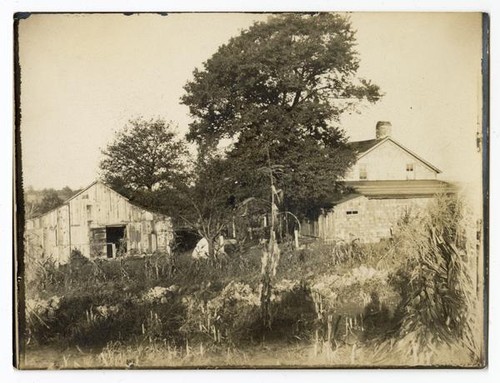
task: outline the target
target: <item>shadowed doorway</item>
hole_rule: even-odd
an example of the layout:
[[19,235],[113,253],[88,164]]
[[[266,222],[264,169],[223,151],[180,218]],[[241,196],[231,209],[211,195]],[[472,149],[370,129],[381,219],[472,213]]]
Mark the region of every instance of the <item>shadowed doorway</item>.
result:
[[107,226],[106,229],[106,252],[107,258],[113,258],[127,250],[125,248],[121,248],[126,246],[126,244],[123,240],[125,236],[125,226]]

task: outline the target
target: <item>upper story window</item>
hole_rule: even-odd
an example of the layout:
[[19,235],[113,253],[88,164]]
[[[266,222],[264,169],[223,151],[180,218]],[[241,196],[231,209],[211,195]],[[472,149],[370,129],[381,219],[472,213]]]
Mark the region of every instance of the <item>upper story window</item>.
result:
[[411,180],[416,179],[416,173],[414,170],[414,164],[412,163],[407,163],[406,166],[406,178],[407,180]]
[[359,179],[362,180],[366,180],[367,178],[367,168],[366,164],[360,164],[359,167]]

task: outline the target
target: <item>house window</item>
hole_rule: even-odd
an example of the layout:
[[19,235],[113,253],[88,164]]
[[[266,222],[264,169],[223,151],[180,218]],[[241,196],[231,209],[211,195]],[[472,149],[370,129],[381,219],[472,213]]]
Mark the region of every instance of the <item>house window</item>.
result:
[[356,210],[350,210],[345,212],[347,213],[345,214],[350,215],[357,215],[358,213],[358,211]]
[[367,178],[367,169],[366,164],[360,164],[359,167],[359,179],[362,180],[366,180]]
[[414,164],[412,163],[408,163],[406,166],[406,178],[407,180],[411,180],[416,178],[414,170]]

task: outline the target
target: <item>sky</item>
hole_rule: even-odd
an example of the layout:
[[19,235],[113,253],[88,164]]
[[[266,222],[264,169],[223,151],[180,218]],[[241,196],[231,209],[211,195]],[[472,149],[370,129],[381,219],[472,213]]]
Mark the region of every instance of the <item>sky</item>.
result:
[[[92,182],[97,177],[101,151],[113,139],[114,133],[124,127],[128,120],[141,116],[148,119],[160,117],[177,124],[180,134],[186,133],[191,120],[186,106],[180,104],[179,99],[184,93],[183,87],[192,77],[193,70],[215,53],[219,46],[258,20],[266,20],[266,14],[195,14],[153,14],[120,15],[78,14],[33,15],[20,22],[19,37],[21,76],[21,128],[24,184],[36,188],[63,187],[80,188]],[[352,13],[350,17],[357,36],[360,63],[359,75],[376,83],[385,95],[379,103],[361,106],[360,112],[343,116],[342,126],[353,141],[374,138],[376,121],[391,121],[393,138],[442,170],[441,179],[474,183],[480,179],[481,158],[476,149],[476,132],[480,129],[481,95],[480,61],[481,57],[481,16],[477,13]]]

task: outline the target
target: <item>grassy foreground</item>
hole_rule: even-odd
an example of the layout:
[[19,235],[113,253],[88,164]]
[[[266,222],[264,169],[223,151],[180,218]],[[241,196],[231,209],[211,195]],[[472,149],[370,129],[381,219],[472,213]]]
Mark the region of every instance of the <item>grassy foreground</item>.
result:
[[[246,346],[242,349],[231,347],[214,347],[207,349],[201,344],[194,347],[176,348],[163,344],[140,344],[125,345],[118,343],[111,343],[103,348],[89,349],[73,348],[59,349],[53,346],[38,346],[33,348],[25,355],[24,366],[29,369],[75,369],[88,368],[121,369],[178,368],[313,368],[406,367],[430,366],[430,364],[402,356],[400,350],[396,348],[387,353],[381,353],[375,346],[366,346],[346,345],[333,349],[323,345],[318,346],[307,343],[269,343],[258,345]],[[477,367],[463,350],[442,347],[432,359],[432,367]]]
[[484,364],[481,312],[475,280],[477,257],[474,226],[459,199],[441,198],[424,214],[404,217],[392,240],[370,245],[340,242],[335,244],[312,243],[297,251],[285,240],[280,244],[281,256],[271,284],[270,326],[263,326],[260,295],[262,249],[257,243],[229,250],[226,257],[209,261],[193,261],[187,253],[168,256],[161,254],[144,257],[129,257],[113,260],[88,260],[74,253],[70,264],[57,267],[48,259],[29,259],[26,275],[26,299],[27,323],[25,336],[26,352],[21,362],[23,368],[46,368],[251,367],[321,367],[446,366],[480,367]]

